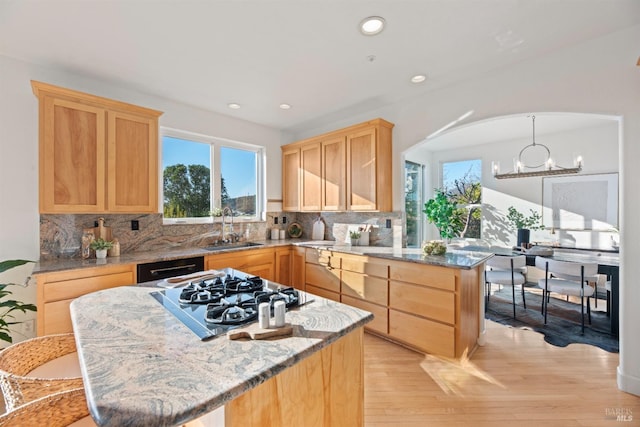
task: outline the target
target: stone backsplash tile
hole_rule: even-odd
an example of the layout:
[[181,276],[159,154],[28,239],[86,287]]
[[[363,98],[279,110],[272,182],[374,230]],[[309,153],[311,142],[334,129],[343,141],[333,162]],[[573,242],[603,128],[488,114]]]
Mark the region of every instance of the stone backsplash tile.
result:
[[[126,214],[108,215],[86,214],[42,214],[40,218],[40,256],[41,260],[61,258],[81,258],[81,241],[84,228],[93,228],[99,217],[105,218],[105,226],[111,227],[113,237],[119,240],[121,253],[208,246],[221,238],[221,218],[215,218],[214,224],[179,224],[163,225],[162,214]],[[370,246],[391,246],[398,241],[398,229],[403,230],[402,212],[369,213],[357,212],[344,212],[338,213],[324,212],[320,215],[325,223],[325,240],[344,241],[348,226],[352,224],[370,224],[374,227],[370,235]],[[285,229],[293,222],[299,223],[303,230],[302,238],[310,239],[313,223],[318,217],[319,213],[267,212],[266,221],[252,222],[234,222],[234,231],[241,236],[241,240],[252,241],[270,239],[272,228]],[[131,220],[139,221],[139,230],[131,230]],[[391,220],[392,228],[386,228],[386,219]],[[282,217],[286,217],[286,223],[282,223]]]

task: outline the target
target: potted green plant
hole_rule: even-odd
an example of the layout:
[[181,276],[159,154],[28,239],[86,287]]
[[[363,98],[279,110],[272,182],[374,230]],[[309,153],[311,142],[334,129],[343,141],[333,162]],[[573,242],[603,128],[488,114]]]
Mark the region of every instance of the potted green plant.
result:
[[354,231],[350,231],[350,235],[351,243],[352,245],[357,246],[359,240],[361,236],[361,234],[359,231],[353,230]]
[[[10,343],[13,342],[10,329],[13,325],[23,323],[15,321],[14,312],[19,311],[25,313],[28,311],[36,311],[36,306],[32,304],[26,304],[11,298],[12,292],[8,290],[8,286],[16,286],[12,283],[2,283],[0,286],[0,340]],[[12,268],[32,262],[25,260],[8,260],[0,262],[0,274]]]
[[515,207],[511,206],[508,209],[507,220],[510,222],[511,226],[517,230],[517,246],[520,247],[524,244],[528,246],[530,237],[530,230],[541,230],[545,228],[541,223],[542,218],[540,214],[532,209],[530,209],[531,215],[527,216],[520,212]]
[[464,228],[464,222],[460,211],[455,203],[447,197],[446,193],[441,189],[435,189],[436,193],[434,197],[426,202],[423,211],[427,218],[428,222],[434,224],[438,230],[441,238],[447,241],[455,237],[459,237]]
[[113,242],[106,240],[102,238],[99,238],[92,241],[89,247],[96,252],[96,258],[101,259],[106,259],[107,251],[113,247]]

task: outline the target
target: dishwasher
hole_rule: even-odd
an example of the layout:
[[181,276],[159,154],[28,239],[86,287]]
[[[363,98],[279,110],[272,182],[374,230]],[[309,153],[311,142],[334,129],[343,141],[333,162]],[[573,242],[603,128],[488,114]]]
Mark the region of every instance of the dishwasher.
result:
[[204,271],[204,256],[194,257],[146,263],[137,264],[137,283],[155,281],[177,276],[185,275],[197,272]]

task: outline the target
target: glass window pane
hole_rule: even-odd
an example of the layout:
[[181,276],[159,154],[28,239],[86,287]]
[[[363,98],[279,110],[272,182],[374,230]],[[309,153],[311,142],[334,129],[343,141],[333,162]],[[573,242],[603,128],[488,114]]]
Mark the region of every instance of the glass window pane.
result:
[[443,181],[443,189],[450,199],[451,199],[460,207],[459,211],[464,219],[466,226],[461,237],[472,238],[481,238],[481,199],[482,195],[481,174],[481,160],[469,160],[467,161],[449,162],[443,163],[442,167]]
[[256,175],[257,171],[257,153],[253,151],[239,149],[228,147],[221,147],[220,159],[221,169],[221,207],[229,206],[237,217],[256,217],[257,183]]
[[163,155],[163,209],[165,218],[202,217],[208,217],[211,207],[211,145],[168,136],[164,135],[162,139]]

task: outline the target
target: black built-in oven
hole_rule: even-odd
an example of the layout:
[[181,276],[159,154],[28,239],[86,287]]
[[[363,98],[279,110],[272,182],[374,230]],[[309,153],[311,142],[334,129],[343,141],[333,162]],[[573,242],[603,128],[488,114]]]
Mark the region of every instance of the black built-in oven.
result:
[[137,283],[155,281],[177,276],[185,275],[201,271],[204,271],[204,256],[193,257],[171,260],[137,264]]

